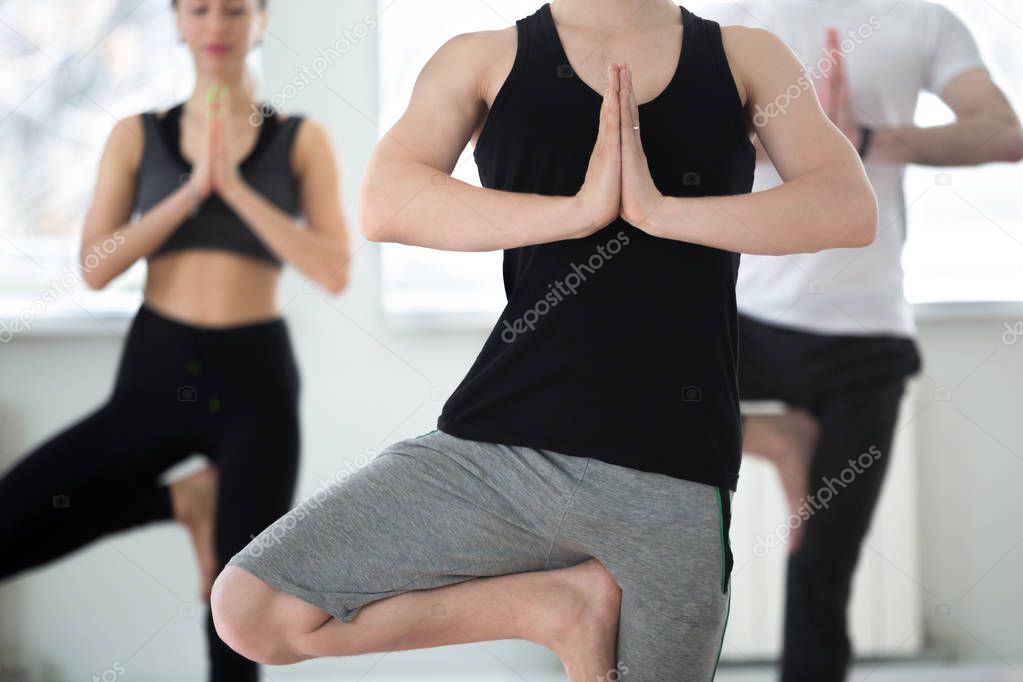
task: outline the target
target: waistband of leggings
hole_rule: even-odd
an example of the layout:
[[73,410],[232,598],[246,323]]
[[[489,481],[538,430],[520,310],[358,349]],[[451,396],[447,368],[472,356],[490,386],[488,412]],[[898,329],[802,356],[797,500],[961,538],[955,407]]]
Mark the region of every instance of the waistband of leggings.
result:
[[168,329],[196,336],[215,337],[227,339],[278,334],[287,332],[287,325],[283,317],[279,315],[266,320],[223,326],[211,326],[191,323],[170,316],[157,310],[144,300],[137,311],[137,318],[145,322],[158,324]]
[[745,313],[740,310],[737,314],[737,321],[748,333],[752,331],[762,331],[780,337],[804,340],[808,342],[839,342],[859,344],[864,342],[883,343],[908,347],[917,345],[917,336],[894,332],[885,332],[881,331],[858,334],[817,330],[795,326],[779,322],[768,321]]

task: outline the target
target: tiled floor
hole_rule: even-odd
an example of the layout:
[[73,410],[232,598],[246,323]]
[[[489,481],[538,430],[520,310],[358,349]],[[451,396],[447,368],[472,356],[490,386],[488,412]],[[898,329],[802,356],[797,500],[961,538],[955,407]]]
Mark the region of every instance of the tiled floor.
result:
[[[912,665],[908,664],[889,665],[863,664],[855,666],[848,678],[848,682],[1020,682],[1023,678],[1023,661],[1011,667],[1007,665],[993,666],[943,666],[935,664]],[[566,682],[565,676],[524,673],[502,673],[496,670],[489,674],[477,674],[461,677],[448,674],[434,675],[427,673],[411,674],[407,676],[376,675],[370,674],[362,678],[361,682],[445,682]],[[776,682],[775,672],[766,669],[721,667],[714,682]],[[323,678],[295,680],[287,677],[287,682],[327,682]],[[627,676],[623,676],[620,682],[628,682]],[[284,682],[284,675],[279,678]]]
[[[849,682],[1023,682],[1023,662],[1018,662],[1012,667],[1004,664],[996,666],[959,665],[951,666],[936,664],[860,664],[855,666],[847,678]],[[714,682],[776,682],[776,671],[750,669],[720,668]]]

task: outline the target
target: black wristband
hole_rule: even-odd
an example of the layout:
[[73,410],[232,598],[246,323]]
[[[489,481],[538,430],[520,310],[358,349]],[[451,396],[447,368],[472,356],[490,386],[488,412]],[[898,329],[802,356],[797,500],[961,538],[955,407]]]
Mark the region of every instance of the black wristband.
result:
[[859,129],[861,134],[861,139],[858,151],[860,158],[864,158],[869,148],[874,132],[872,128],[860,125]]

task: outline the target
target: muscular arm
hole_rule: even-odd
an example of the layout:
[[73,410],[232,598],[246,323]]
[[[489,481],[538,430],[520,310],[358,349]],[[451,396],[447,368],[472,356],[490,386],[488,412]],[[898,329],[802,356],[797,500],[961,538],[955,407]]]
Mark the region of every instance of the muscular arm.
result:
[[583,236],[597,227],[575,197],[518,193],[477,187],[451,177],[452,170],[486,110],[482,93],[484,66],[500,59],[510,65],[516,37],[515,27],[503,32],[491,31],[458,35],[447,41],[426,63],[416,82],[407,110],[375,148],[368,165],[360,192],[360,230],[367,239],[459,251],[498,250]]
[[1016,162],[1023,159],[1023,132],[1018,118],[1004,94],[991,79],[988,72],[980,69],[969,71],[952,80],[941,93],[941,98],[955,113],[956,121],[947,125],[932,127],[904,127],[893,129],[877,129],[866,159],[871,160],[937,166],[966,166],[994,162]]
[[[877,203],[856,150],[825,115],[812,88],[812,80],[786,45],[774,35],[762,30],[733,26],[722,29],[726,53],[750,112],[764,112],[752,117],[756,133],[785,183],[769,190],[744,195],[690,198],[667,197],[650,217],[652,234],[743,253],[776,255],[815,251],[837,247],[860,247],[870,244],[876,235]],[[793,84],[805,86],[796,98],[780,97]],[[783,111],[778,108],[778,102],[788,102]]]
[[98,176],[92,200],[84,221],[80,257],[83,281],[91,288],[100,289],[131,266],[136,260],[153,252],[188,215],[195,203],[189,187],[185,183],[146,212],[133,225],[130,220],[136,182],[135,175],[143,145],[143,132],[140,118],[136,116],[119,121],[109,135],[99,163]]

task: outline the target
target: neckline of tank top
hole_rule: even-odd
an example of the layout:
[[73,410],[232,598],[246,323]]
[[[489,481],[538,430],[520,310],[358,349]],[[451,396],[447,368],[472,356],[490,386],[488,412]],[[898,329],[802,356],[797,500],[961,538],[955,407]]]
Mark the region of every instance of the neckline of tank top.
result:
[[[180,131],[180,119],[186,101],[182,101],[173,107],[161,118],[154,114],[153,118],[163,133],[165,145],[174,158],[182,165],[190,170],[194,167],[194,163],[189,162],[182,153],[180,145],[181,136]],[[256,142],[245,157],[239,163],[240,168],[247,167],[256,160],[268,144],[272,133],[279,125],[278,111],[267,102],[263,102],[258,110],[262,115]]]
[[[684,6],[678,4],[682,17],[683,34],[679,53],[672,76],[667,85],[654,97],[646,102],[637,104],[640,109],[646,108],[664,99],[675,89],[683,71],[683,65],[687,60],[688,46],[690,42],[689,37],[692,33],[690,29],[692,25],[691,14]],[[550,2],[546,2],[540,9],[541,16],[544,21],[547,32],[559,59],[573,71],[574,79],[595,99],[602,100],[604,95],[598,92],[581,78],[569,60],[550,8]]]

